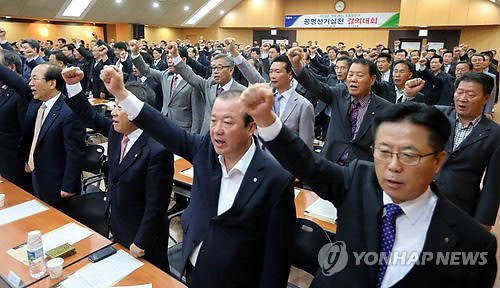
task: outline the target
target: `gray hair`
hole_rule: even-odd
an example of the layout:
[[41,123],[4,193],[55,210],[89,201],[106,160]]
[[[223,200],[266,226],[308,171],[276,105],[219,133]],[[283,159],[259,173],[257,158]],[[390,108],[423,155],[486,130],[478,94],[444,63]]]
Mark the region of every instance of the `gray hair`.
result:
[[221,53],[222,54],[217,54],[216,56],[212,57],[212,61],[215,60],[221,59],[225,59],[227,63],[228,66],[233,67],[235,66],[234,60],[229,56],[225,54]]

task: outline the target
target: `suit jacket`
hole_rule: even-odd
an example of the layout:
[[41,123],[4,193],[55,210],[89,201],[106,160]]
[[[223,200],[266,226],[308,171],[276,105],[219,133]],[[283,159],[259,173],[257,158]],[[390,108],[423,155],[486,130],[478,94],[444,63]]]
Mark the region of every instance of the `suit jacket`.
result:
[[[373,163],[355,159],[347,166],[342,167],[327,160],[306,148],[305,144],[284,126],[278,136],[270,142],[264,143],[282,165],[305,183],[311,186],[320,197],[333,203],[337,210],[338,219],[335,240],[344,242],[348,259],[345,268],[330,276],[325,276],[320,268],[310,287],[376,287],[377,280],[378,264],[370,265],[364,261],[357,264],[353,252],[380,253],[380,229],[383,210],[383,192],[378,182]],[[398,282],[393,287],[491,287],[494,282],[497,269],[496,258],[496,239],[463,211],[452,204],[441,194],[436,186],[430,185],[438,198],[426,236],[422,252],[434,253],[432,261],[424,261],[425,265],[416,265]],[[476,252],[485,253],[486,265],[448,265],[436,264],[437,252],[448,252],[453,253]],[[418,260],[422,261],[421,253]]]
[[[309,101],[294,90],[293,89],[291,95],[288,100],[283,112],[280,116],[283,123],[293,131],[298,134],[300,138],[312,148],[314,137],[314,110],[313,106]],[[258,83],[266,83],[265,79],[249,64],[247,60],[243,59],[242,63],[238,64],[237,66],[244,76],[251,84]]]
[[[445,149],[448,154],[447,160],[436,176],[436,183],[442,192],[449,200],[472,216],[480,223],[487,225],[494,225],[499,205],[499,198],[500,180],[498,176],[498,171],[500,171],[500,126],[484,116],[472,131],[461,143],[454,152],[453,147],[455,132],[454,128],[457,120],[455,108],[442,106],[437,106],[449,119],[452,129],[452,133],[446,145]],[[481,181],[486,169],[486,172],[481,190]]]
[[330,64],[330,61],[328,60],[327,64],[321,63],[318,56],[311,58],[311,60],[310,65],[316,69],[325,76],[328,76],[329,74],[336,75],[335,68],[336,65]]
[[[27,59],[24,63],[23,68],[23,76],[25,79],[29,79],[31,75],[31,72],[34,67],[39,64],[45,63],[45,62],[42,57],[38,57],[33,61],[28,62]],[[28,65],[28,63],[31,63],[31,65]]]
[[373,156],[370,147],[373,143],[374,137],[372,129],[372,123],[376,113],[385,107],[393,104],[372,93],[370,102],[358,132],[355,139],[352,139],[351,123],[349,117],[349,113],[351,98],[345,86],[341,85],[331,87],[312,76],[307,69],[303,69],[301,73],[295,76],[298,81],[314,95],[331,107],[332,114],[326,138],[327,139],[321,153],[328,159],[334,162],[339,161],[345,150],[349,148],[348,161],[359,159],[373,161]]
[[[376,81],[372,87],[372,92],[378,95],[388,101],[392,103],[396,103],[397,101],[396,96],[397,98],[396,91],[396,87],[394,83],[390,83],[385,81]],[[424,94],[418,92],[416,96],[411,100],[408,101],[410,101],[429,104],[429,101]]]
[[[155,66],[154,61],[152,66],[151,68],[162,71],[164,71],[168,69],[168,66],[166,62],[161,59],[160,60]],[[133,63],[133,60],[132,61]]]
[[104,93],[106,98],[110,98],[110,94],[106,89],[104,84],[100,78],[100,73],[102,69],[103,69],[105,65],[112,65],[112,64],[109,58],[105,61],[99,60],[98,64],[92,65],[91,64],[90,71],[90,76],[91,74],[90,83],[90,89],[94,98],[99,98],[101,92]]
[[189,256],[198,243],[203,241],[192,277],[192,287],[232,287],[286,287],[291,259],[290,254],[294,241],[295,206],[293,197],[292,176],[257,147],[254,155],[241,183],[232,207],[221,215],[217,215],[218,203],[222,173],[218,156],[213,147],[209,134],[199,135],[189,133],[175,125],[160,113],[145,104],[137,118],[133,122],[166,147],[167,150],[179,155],[193,164],[194,173],[190,204],[182,216],[183,240],[183,264],[187,263]]
[[145,258],[163,270],[168,271],[167,247],[168,243],[168,232],[163,225],[163,218],[169,204],[172,187],[173,167],[173,156],[160,144],[143,132],[124,157],[121,163],[119,160],[121,151],[121,142],[123,134],[116,132],[113,128],[112,120],[99,115],[88,102],[83,91],[78,94],[65,100],[80,120],[88,127],[108,138],[108,167],[109,171],[107,197],[109,218],[113,235],[115,241],[128,248],[133,243],[142,249],[146,250]]
[[133,59],[134,66],[145,76],[152,79],[161,84],[162,89],[161,104],[159,111],[161,111],[164,103],[168,104],[166,113],[169,119],[173,120],[180,127],[194,133],[200,133],[203,123],[205,115],[205,103],[204,98],[200,91],[193,88],[188,82],[183,79],[182,81],[176,83],[176,88],[171,96],[171,91],[173,75],[167,71],[160,71],[155,69],[151,69],[144,61],[141,55],[138,57]]
[[454,106],[454,88],[453,79],[449,74],[442,71],[436,76],[430,71],[426,68],[425,70],[420,72],[424,80],[432,83],[434,87],[432,92],[428,92],[423,90],[422,93],[427,96],[432,95],[433,92],[436,96],[431,96],[431,102],[427,104],[433,104],[449,106]]
[[163,102],[163,96],[162,89],[160,83],[155,81],[152,77],[147,77],[145,81],[143,83],[134,73],[130,73],[127,82],[137,82],[146,84],[149,87],[155,92],[155,101],[154,106],[157,110],[161,111],[162,106]]
[[18,95],[18,93],[11,88],[7,86],[0,88],[0,140],[0,175],[15,184],[19,186],[23,184],[24,170],[24,162],[18,153],[24,125],[25,114],[27,109],[28,103],[25,98]]
[[[84,156],[83,151],[85,135],[84,128],[64,102],[64,95],[61,94],[50,110],[46,110],[47,116],[42,125],[34,152],[34,158],[35,170],[32,174],[33,189],[36,197],[50,204],[58,204],[61,200],[60,191],[79,194],[81,190],[81,169],[80,164]],[[37,113],[42,102],[34,99],[30,88],[24,79],[4,66],[0,64],[0,81],[7,84],[29,103],[24,121],[23,134],[21,142],[20,151],[24,163],[28,162],[34,131]]]
[[[175,66],[177,73],[186,81],[197,91],[197,95],[201,95],[204,106],[203,120],[201,125],[200,134],[204,135],[209,130],[210,124],[211,109],[215,101],[216,95],[217,85],[218,85],[212,77],[205,79],[203,77],[196,75],[182,60]],[[246,89],[246,87],[241,85],[234,80],[230,89],[237,91],[242,91]]]
[[[335,86],[340,83],[342,82],[336,78],[336,75],[330,73],[327,77],[316,74],[311,70],[310,70],[313,76],[322,82],[329,85],[330,86]],[[314,95],[311,91],[307,90],[308,99],[310,97],[316,99],[317,103],[315,109],[315,117],[319,116],[322,112],[324,112],[327,106],[325,102],[321,101],[318,96]]]

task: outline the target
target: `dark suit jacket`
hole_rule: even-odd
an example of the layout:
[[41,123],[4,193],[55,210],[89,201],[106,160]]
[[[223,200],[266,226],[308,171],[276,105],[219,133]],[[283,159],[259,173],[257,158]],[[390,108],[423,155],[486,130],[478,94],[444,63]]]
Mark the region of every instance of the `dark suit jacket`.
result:
[[[499,205],[499,199],[500,179],[498,175],[500,168],[500,126],[484,116],[472,131],[461,143],[454,152],[453,145],[455,133],[456,115],[455,108],[451,107],[437,106],[446,115],[450,122],[452,129],[452,133],[449,140],[446,145],[445,149],[448,154],[447,160],[436,176],[436,183],[442,192],[456,205],[461,208],[474,218],[480,223],[487,225],[494,225]],[[486,169],[486,173],[483,182],[483,188],[480,189],[481,180]]]
[[153,64],[151,68],[162,71],[164,71],[168,69],[168,66],[166,62],[160,59],[160,61],[155,65]]
[[108,60],[104,61],[100,61],[95,65],[91,65],[90,70],[90,77],[91,75],[90,82],[90,86],[89,90],[91,91],[94,98],[99,98],[101,92],[105,93],[105,98],[109,98],[110,95],[101,79],[100,78],[100,73],[102,69],[103,69],[105,65],[112,65],[112,64],[109,58]]
[[[33,189],[36,196],[49,204],[56,204],[62,200],[59,194],[61,190],[71,193],[81,193],[81,169],[80,164],[84,156],[83,150],[85,135],[84,128],[64,102],[64,96],[62,93],[49,112],[46,110],[47,116],[42,125],[34,153],[35,170],[32,174]],[[42,102],[33,98],[30,88],[24,79],[4,66],[0,64],[0,81],[6,83],[29,103],[25,117],[20,151],[23,161],[27,164],[33,138],[35,122],[38,110]]]
[[161,111],[163,103],[163,94],[161,85],[157,82],[151,77],[149,77],[143,82],[132,73],[131,73],[128,78],[127,82],[136,82],[143,83],[150,87],[155,93],[155,101],[154,106],[157,110]]
[[350,106],[351,98],[345,86],[341,85],[331,87],[312,76],[308,70],[304,68],[299,75],[295,76],[299,83],[332,108],[332,115],[328,129],[327,140],[321,153],[328,159],[334,162],[339,161],[346,148],[349,148],[348,161],[359,159],[371,161],[373,158],[370,147],[373,143],[374,137],[372,129],[371,130],[373,119],[377,111],[392,104],[376,95],[372,94],[370,103],[365,114],[359,130],[354,140],[352,140],[351,131],[351,124],[348,115]]
[[[28,62],[27,59],[24,63],[23,68],[23,76],[25,79],[29,79],[31,75],[31,72],[34,67],[39,64],[45,63],[45,62],[42,57],[38,57],[33,61]],[[31,65],[28,65],[28,63],[31,63]]]
[[133,122],[166,147],[167,150],[179,155],[193,164],[194,173],[190,204],[182,216],[183,237],[183,264],[187,262],[192,251],[198,243],[203,242],[192,277],[192,287],[232,287],[286,287],[291,259],[290,254],[294,241],[295,206],[293,196],[293,177],[256,146],[255,154],[245,174],[232,207],[221,215],[217,216],[218,202],[222,174],[220,162],[207,132],[204,136],[189,133],[178,127],[146,103],[141,112]]
[[331,65],[329,60],[328,59],[327,64],[325,64],[320,61],[318,56],[311,58],[311,60],[310,65],[316,69],[325,76],[327,76],[330,74],[336,75],[335,69],[335,65]]
[[20,97],[16,91],[8,87],[0,88],[0,171],[0,175],[18,186],[23,184],[24,166],[24,162],[18,153],[20,146],[25,115],[28,105],[28,103],[24,97]]
[[[374,164],[360,160],[355,160],[345,167],[339,166],[308,150],[305,144],[284,126],[277,138],[265,144],[282,166],[313,188],[320,197],[333,203],[337,210],[338,220],[335,240],[345,242],[348,261],[344,269],[330,276],[325,276],[320,269],[310,287],[376,287],[378,264],[370,265],[362,261],[357,265],[353,252],[372,252],[379,253],[380,227],[383,210],[383,194],[375,173]],[[392,287],[491,287],[494,282],[497,269],[496,260],[496,239],[463,211],[451,204],[447,198],[441,195],[437,187],[430,185],[438,198],[426,236],[422,252],[433,252],[433,261],[426,261],[424,265],[415,265],[404,278]],[[487,252],[485,265],[436,265],[437,252]]]
[[[395,84],[384,81],[378,82],[380,81],[376,81],[372,87],[372,92],[388,101],[392,103],[396,103],[397,99],[395,98],[397,97],[395,88]],[[418,92],[414,99],[410,100],[411,101],[422,103],[426,103],[430,100],[426,99],[425,95],[419,92]]]
[[110,210],[110,222],[114,240],[128,248],[133,242],[142,249],[146,250],[145,258],[163,270],[168,272],[168,260],[167,256],[168,234],[162,223],[163,217],[169,204],[172,187],[173,167],[173,156],[160,144],[143,132],[124,157],[121,163],[119,162],[121,147],[122,134],[118,133],[113,129],[112,120],[98,115],[88,102],[82,91],[74,97],[66,98],[66,102],[86,126],[103,135],[109,139],[108,150],[108,167],[109,171],[107,199]]
[[453,80],[449,74],[442,71],[436,76],[428,69],[424,69],[426,70],[420,72],[423,79],[428,82],[433,84],[433,91],[429,92],[423,90],[422,93],[427,96],[431,97],[431,102],[429,104],[443,105],[448,106],[454,106],[454,87]]

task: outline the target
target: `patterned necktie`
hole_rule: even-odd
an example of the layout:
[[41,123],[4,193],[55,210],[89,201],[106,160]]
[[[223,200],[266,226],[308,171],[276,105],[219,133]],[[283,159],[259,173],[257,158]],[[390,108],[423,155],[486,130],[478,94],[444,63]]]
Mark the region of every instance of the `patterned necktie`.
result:
[[172,81],[170,93],[170,98],[173,95],[177,85],[177,75],[174,75],[172,79]]
[[274,97],[275,95],[275,101],[273,105],[273,109],[275,113],[279,118],[280,116],[280,104],[281,100],[283,97],[279,92],[275,92]]
[[351,105],[351,110],[350,115],[352,138],[353,139],[355,138],[356,134],[357,120],[360,106],[361,106],[360,102],[357,100],[352,100]]
[[216,91],[216,97],[220,95],[220,94],[224,92],[224,88],[222,86],[218,85],[218,87]]
[[379,267],[377,283],[377,287],[381,287],[382,282],[386,272],[388,264],[387,262],[390,258],[390,253],[392,250],[394,244],[396,233],[396,218],[404,212],[401,207],[395,204],[386,204],[384,207],[385,211],[385,215],[382,217],[382,221],[380,229],[381,240],[380,245],[380,251],[382,255],[385,255],[384,258]]
[[121,163],[124,157],[125,152],[127,145],[129,141],[129,137],[128,139],[127,135],[123,135],[121,143],[121,150],[120,159],[119,163]]
[[31,170],[34,171],[35,167],[34,162],[34,152],[37,142],[39,135],[43,122],[44,113],[47,107],[44,102],[39,108],[37,114],[35,124],[34,134],[30,151],[28,162],[28,164]]

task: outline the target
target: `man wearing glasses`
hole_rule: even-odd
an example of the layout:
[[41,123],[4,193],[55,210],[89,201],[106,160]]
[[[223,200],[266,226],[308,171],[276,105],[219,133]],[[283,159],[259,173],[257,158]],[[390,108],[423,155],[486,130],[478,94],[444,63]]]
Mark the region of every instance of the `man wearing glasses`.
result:
[[[261,138],[265,141],[265,145],[282,166],[314,189],[319,196],[333,203],[337,210],[338,218],[335,249],[330,252],[332,256],[319,263],[321,268],[310,287],[489,287],[494,283],[497,269],[496,258],[496,239],[467,214],[455,206],[440,193],[439,187],[432,183],[434,176],[446,160],[445,146],[452,131],[447,119],[438,109],[418,103],[407,102],[385,108],[376,115],[373,126],[375,136],[373,148],[374,163],[361,160],[352,160],[346,167],[336,164],[307,149],[303,141],[285,127],[272,111],[274,98],[270,88],[255,85],[249,88],[240,96],[248,114],[254,118]],[[469,256],[476,257],[476,261],[467,261]],[[368,253],[373,256],[366,258],[361,256]]]
[[179,55],[177,44],[174,41],[168,44],[167,48],[173,58],[175,69],[179,75],[203,96],[205,103],[203,121],[200,133],[202,135],[209,131],[211,110],[217,96],[221,94],[222,92],[231,90],[238,91],[243,91],[246,87],[236,82],[232,77],[234,69],[234,62],[230,57],[225,54],[219,54],[211,58],[211,66],[212,74],[208,79],[204,79],[196,74],[184,63]]

